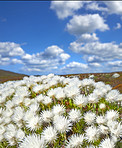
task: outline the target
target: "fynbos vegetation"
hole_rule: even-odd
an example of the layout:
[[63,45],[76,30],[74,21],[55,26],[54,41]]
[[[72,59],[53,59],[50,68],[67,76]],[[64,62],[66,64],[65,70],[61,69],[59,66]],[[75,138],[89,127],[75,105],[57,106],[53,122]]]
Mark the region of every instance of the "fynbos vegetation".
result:
[[3,148],[9,147],[12,148],[75,148],[112,148],[117,147],[120,143],[121,138],[122,134],[121,115],[122,115],[121,111],[122,95],[118,90],[112,90],[111,86],[102,82],[96,82],[92,79],[87,79],[79,80],[79,78],[66,78],[62,76],[58,76],[51,74],[47,75],[35,77],[36,76],[25,77],[21,80],[15,81],[10,81],[0,84],[0,146]]

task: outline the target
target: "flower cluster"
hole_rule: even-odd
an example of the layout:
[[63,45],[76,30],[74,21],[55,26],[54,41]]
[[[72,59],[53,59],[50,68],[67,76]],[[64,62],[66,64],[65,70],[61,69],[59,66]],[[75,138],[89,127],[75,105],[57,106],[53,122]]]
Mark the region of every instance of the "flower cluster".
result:
[[122,94],[117,90],[112,90],[112,87],[110,85],[106,85],[102,82],[96,82],[92,79],[86,79],[80,80],[77,78],[66,78],[62,76],[58,76],[53,74],[48,74],[50,75],[24,77],[23,80],[14,81],[10,81],[0,84],[0,145],[3,147],[34,148],[48,148],[52,147],[57,148],[57,147],[76,148],[114,148],[117,143],[121,140],[122,135],[121,114]]

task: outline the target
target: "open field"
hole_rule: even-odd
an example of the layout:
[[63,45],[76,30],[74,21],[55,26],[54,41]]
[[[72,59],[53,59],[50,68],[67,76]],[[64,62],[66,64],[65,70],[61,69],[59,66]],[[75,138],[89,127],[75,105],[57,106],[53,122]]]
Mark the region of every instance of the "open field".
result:
[[[112,86],[114,90],[115,89],[117,89],[121,92],[119,93],[122,93],[122,72],[116,72],[120,75],[121,76],[117,78],[113,78],[112,76],[115,72],[111,72],[113,73],[94,73],[78,74],[72,74],[64,75],[62,76],[69,77],[79,77],[79,79],[89,78],[90,75],[94,75],[94,78],[95,82],[102,81],[106,84],[108,84]],[[8,71],[0,70],[0,83],[7,82],[5,81],[19,80],[23,79],[24,75],[25,77],[26,75],[19,74]]]
[[[57,147],[64,148],[78,147],[87,148],[122,148],[121,137],[122,133],[121,132],[122,127],[121,122],[122,112],[121,108],[122,96],[118,90],[113,90],[108,84],[110,81],[114,88],[121,84],[121,81],[118,80],[119,84],[115,85],[115,80],[121,77],[117,73],[113,79],[113,74],[102,74],[92,75],[88,74],[78,75],[65,75],[65,77],[59,76],[52,74],[37,77],[35,76],[26,77],[21,81],[13,81],[4,83],[0,85],[0,116],[1,120],[0,129],[0,147],[5,148],[59,148]],[[107,77],[105,83],[99,82],[102,80],[98,80],[92,81],[93,77],[95,79]],[[90,75],[90,79],[84,79],[89,77]],[[79,80],[79,78],[83,80]]]

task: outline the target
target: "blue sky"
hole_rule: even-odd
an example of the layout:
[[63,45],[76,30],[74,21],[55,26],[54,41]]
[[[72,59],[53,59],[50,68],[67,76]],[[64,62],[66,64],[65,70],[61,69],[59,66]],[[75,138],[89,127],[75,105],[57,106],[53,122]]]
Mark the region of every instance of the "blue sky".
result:
[[105,1],[101,2],[89,1],[80,1],[76,2],[72,1],[52,1],[38,2],[30,1],[24,2],[15,1],[2,2],[1,0],[0,5],[0,69],[2,69],[24,74],[33,75],[40,74],[38,75],[53,73],[58,74],[81,73],[105,72],[122,71],[122,14],[122,1]]

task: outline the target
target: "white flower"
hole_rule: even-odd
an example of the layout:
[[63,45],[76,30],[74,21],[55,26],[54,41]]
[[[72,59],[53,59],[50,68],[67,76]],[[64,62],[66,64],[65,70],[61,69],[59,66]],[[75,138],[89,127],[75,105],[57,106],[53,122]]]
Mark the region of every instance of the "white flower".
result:
[[5,108],[7,109],[3,111],[2,114],[3,117],[11,117],[13,113],[13,110],[9,108]]
[[19,148],[45,148],[44,144],[44,140],[40,138],[40,136],[35,134],[31,134],[33,135],[26,136],[22,142],[22,144],[21,142]]
[[14,107],[14,102],[12,100],[8,100],[5,105],[7,109],[11,108],[10,109]]
[[0,116],[2,116],[2,114],[4,111],[4,109],[2,108],[0,108]]
[[56,140],[57,136],[57,131],[51,126],[49,126],[45,128],[42,133],[42,137],[46,143],[49,143]]
[[29,98],[25,98],[23,102],[25,106],[29,106],[31,103],[31,99]]
[[3,94],[1,97],[0,95],[0,104],[4,103],[6,100],[6,95],[4,98]]
[[87,124],[90,125],[95,122],[96,114],[92,112],[88,111],[89,112],[84,113],[84,119]]
[[55,88],[55,92],[56,90],[55,95],[55,96],[57,100],[61,100],[65,98],[65,93],[63,89],[64,88],[59,87],[57,88]]
[[94,79],[94,75],[90,75],[89,77],[90,79]]
[[102,102],[99,106],[100,109],[105,109],[106,107],[107,106],[103,103]]
[[36,101],[29,106],[30,111],[35,112],[39,111],[39,105]]
[[48,90],[47,94],[50,98],[51,97],[55,96],[56,90],[57,89],[54,89],[50,88],[52,89]]
[[115,73],[111,76],[114,78],[118,78],[120,75],[117,73]]
[[69,139],[69,141],[66,147],[67,148],[77,148],[82,147],[83,142],[84,138],[84,135],[81,135],[76,134],[72,135]]
[[33,111],[27,110],[24,115],[23,118],[24,121],[26,122],[27,121],[35,115],[35,113],[31,112]]
[[0,133],[0,142],[2,142],[4,138],[3,134]]
[[41,118],[43,121],[48,123],[51,122],[53,115],[53,113],[49,110],[44,110],[43,112],[42,110],[41,117]]
[[93,79],[88,79],[86,78],[82,80],[81,83],[84,88],[84,86],[93,85],[93,87],[95,83]]
[[98,130],[95,126],[91,126],[89,127],[85,130],[86,134],[85,132],[86,136],[86,138],[88,141],[89,142],[93,142],[97,140],[98,140],[100,134],[99,129]]
[[62,116],[56,116],[54,119],[54,126],[58,132],[62,133],[66,132],[70,130],[72,125],[70,119],[69,121],[66,117]]
[[111,103],[112,102],[117,101],[117,99],[119,95],[120,94],[118,90],[111,90],[106,96],[106,100]]
[[91,103],[97,103],[99,101],[98,96],[94,93],[93,93],[89,95],[88,95],[87,99],[88,97],[88,102]]
[[15,146],[17,144],[14,138],[10,138],[12,139],[8,139],[8,145],[11,146]]
[[0,125],[0,134],[3,134],[5,131],[5,126],[4,125]]
[[74,85],[75,86],[66,86],[64,89],[64,91],[67,97],[72,98],[79,94],[80,94],[80,90],[79,87],[78,87]]
[[17,130],[17,128],[12,124],[10,124],[6,126],[6,132],[4,134],[4,138],[9,141],[10,140],[15,137]]
[[69,115],[69,119],[73,122],[78,122],[82,117],[81,118],[81,114],[80,110],[75,109],[71,109],[73,110],[70,110]]
[[101,81],[100,82],[96,82],[95,85],[96,89],[97,88],[105,87],[105,83]]
[[106,113],[105,117],[108,121],[111,120],[116,120],[119,116],[118,112],[114,110],[108,110]]
[[54,79],[53,79],[49,81],[48,84],[50,87],[56,85],[57,85],[58,81]]
[[101,133],[104,134],[108,134],[109,130],[109,128],[107,126],[101,125],[99,127]]
[[96,88],[95,90],[94,88],[93,94],[97,96],[99,98],[104,96],[104,94],[103,89],[105,88],[101,89],[103,88]]
[[11,122],[11,118],[9,117],[2,117],[1,121],[2,119],[1,123],[2,122],[3,125],[9,124]]
[[41,125],[41,120],[38,115],[33,116],[35,115],[33,115],[27,122],[26,120],[26,127],[33,131],[34,130],[38,129]]
[[88,102],[87,97],[86,97],[82,95],[79,95],[75,97],[73,101],[74,103],[75,104],[79,107],[85,106],[87,103]]
[[50,98],[51,97],[45,96],[42,102],[43,104],[48,105],[52,103],[52,99]]
[[40,94],[41,95],[36,96],[34,99],[38,102],[42,102],[44,98],[44,95]]
[[54,116],[57,115],[63,115],[61,114],[65,113],[65,109],[63,105],[57,104],[54,106],[53,105],[52,112]]
[[114,148],[115,145],[114,144],[108,137],[107,139],[105,139],[100,143],[99,147],[102,148]]
[[119,102],[122,102],[122,94],[119,94],[117,98],[118,103]]
[[17,107],[14,109],[14,113],[11,118],[15,123],[19,122],[21,119],[22,121],[22,119],[24,115],[24,109],[21,108],[21,107]]
[[111,134],[116,136],[117,137],[121,137],[122,135],[122,127],[121,123],[120,123],[116,121],[108,121],[108,123],[107,124],[111,132]]
[[25,135],[24,131],[23,131],[20,129],[18,129],[16,134],[15,137],[15,139],[16,137],[18,141],[22,141],[24,139]]
[[22,104],[20,103],[23,103],[24,97],[18,96],[14,96],[12,100],[12,102],[14,103],[14,107],[16,105]]
[[99,124],[103,124],[107,121],[106,120],[104,116],[97,116],[96,118],[96,122]]
[[38,92],[43,90],[43,88],[44,90],[43,85],[36,85],[33,87],[33,91],[36,93],[38,93]]

